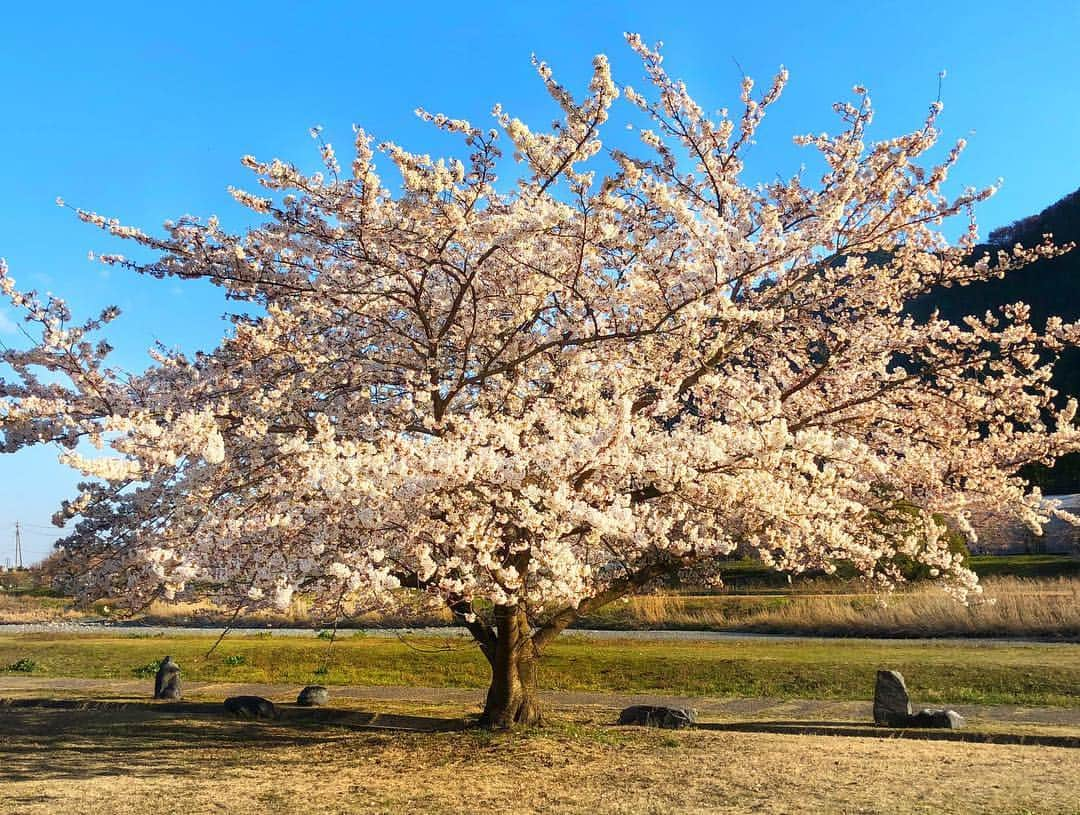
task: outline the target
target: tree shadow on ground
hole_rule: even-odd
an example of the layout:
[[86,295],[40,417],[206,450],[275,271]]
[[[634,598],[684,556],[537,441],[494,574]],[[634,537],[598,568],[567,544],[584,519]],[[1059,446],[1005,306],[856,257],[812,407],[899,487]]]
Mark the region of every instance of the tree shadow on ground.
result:
[[1080,748],[1080,736],[1025,734],[939,729],[895,728],[844,721],[753,720],[730,722],[699,722],[695,727],[702,730],[800,735],[815,735],[948,741],[980,743]]
[[[177,776],[203,774],[210,768],[221,769],[250,766],[252,752],[332,745],[346,738],[355,738],[355,731],[366,731],[370,734],[392,732],[434,733],[465,729],[466,720],[372,712],[351,709],[279,707],[282,716],[274,721],[237,720],[226,713],[219,702],[91,702],[75,700],[18,699],[0,701],[0,780],[14,781],[83,778],[116,774]],[[176,761],[178,750],[189,751],[184,761]],[[196,761],[190,755],[197,750]]]

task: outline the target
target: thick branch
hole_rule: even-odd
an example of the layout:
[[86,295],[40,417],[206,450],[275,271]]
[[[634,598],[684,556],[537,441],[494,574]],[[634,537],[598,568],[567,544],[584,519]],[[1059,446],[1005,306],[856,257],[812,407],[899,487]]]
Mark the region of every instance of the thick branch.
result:
[[[447,604],[457,623],[467,628],[478,644],[482,652],[490,663],[495,657],[497,639],[495,630],[489,625],[478,618],[472,612],[471,602],[463,599],[447,600]],[[397,571],[392,574],[398,580],[402,587],[423,590],[427,588],[427,583],[421,580],[414,572],[406,571]]]
[[535,649],[539,652],[572,623],[595,610],[640,588],[655,579],[671,571],[673,565],[671,561],[665,562],[653,562],[626,576],[613,581],[607,588],[590,598],[583,600],[575,607],[568,607],[553,616],[535,632],[532,639]]

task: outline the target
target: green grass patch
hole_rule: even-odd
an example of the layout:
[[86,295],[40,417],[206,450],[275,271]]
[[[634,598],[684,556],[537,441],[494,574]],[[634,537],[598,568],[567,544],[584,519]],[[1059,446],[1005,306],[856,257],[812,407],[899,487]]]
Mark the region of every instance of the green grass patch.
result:
[[[806,583],[817,584],[817,588],[824,588],[831,583],[840,586],[850,583],[857,575],[843,563],[834,575],[819,573],[792,576],[790,582],[786,574],[777,572],[751,558],[720,563],[720,569],[727,591],[784,590],[799,592]],[[1018,555],[973,555],[968,557],[968,566],[981,577],[1009,577],[1036,578],[1071,577],[1080,576],[1080,558],[1069,555],[1039,554]]]
[[[889,668],[903,672],[916,704],[1002,703],[1080,707],[1080,645],[1021,645],[891,642],[847,640],[682,642],[566,639],[553,643],[541,661],[540,682],[547,689],[731,697],[761,697],[857,700],[871,698],[876,669]],[[230,664],[218,654],[206,656],[212,637],[168,637],[165,642],[80,635],[24,635],[0,638],[0,666],[22,658],[33,660],[37,676],[130,679],[133,671],[159,658],[166,649],[183,668],[185,680],[308,684],[317,677],[320,684],[483,688],[489,681],[488,667],[476,648],[464,640],[345,638],[331,646],[315,640],[235,638],[229,642],[230,654],[244,660]]]
[[137,678],[152,678],[156,676],[161,664],[161,660],[153,660],[145,664],[136,667],[131,670],[132,675]]
[[1080,576],[1080,558],[1067,555],[1035,554],[1001,556],[987,555],[971,556],[968,565],[981,577],[1002,577],[1009,576],[1027,578],[1070,577]]
[[6,670],[10,672],[23,673],[29,673],[34,672],[37,666],[35,660],[27,657],[23,657],[16,660],[7,666]]

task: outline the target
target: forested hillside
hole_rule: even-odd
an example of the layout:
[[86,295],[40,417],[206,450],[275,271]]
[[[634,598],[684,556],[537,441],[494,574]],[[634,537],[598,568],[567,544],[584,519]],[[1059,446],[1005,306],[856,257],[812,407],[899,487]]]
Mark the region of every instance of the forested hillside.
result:
[[[1067,321],[1080,320],[1080,249],[1058,257],[1039,261],[1002,279],[996,279],[975,285],[936,290],[912,309],[919,316],[924,316],[936,306],[947,319],[956,320],[967,314],[982,314],[1003,304],[1022,301],[1031,306],[1033,324],[1041,331],[1048,316],[1057,314]],[[1076,190],[1039,213],[991,231],[987,242],[976,248],[973,258],[1019,243],[1029,247],[1041,242],[1045,233],[1052,233],[1055,244],[1080,243],[1080,190]],[[1060,460],[1055,468],[1040,468],[1027,473],[1049,493],[1080,493],[1080,454],[1073,454]],[[1064,398],[1080,395],[1080,349],[1070,349],[1064,354],[1055,374],[1055,383]]]

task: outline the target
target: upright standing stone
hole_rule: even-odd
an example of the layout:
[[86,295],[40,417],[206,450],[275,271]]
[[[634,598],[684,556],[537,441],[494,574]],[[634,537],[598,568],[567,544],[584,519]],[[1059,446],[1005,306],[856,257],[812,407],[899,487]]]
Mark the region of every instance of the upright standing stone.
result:
[[878,670],[875,688],[873,711],[875,724],[892,727],[902,727],[908,725],[912,712],[912,708],[903,676],[899,672],[890,670]]
[[154,699],[181,699],[181,671],[179,667],[173,660],[171,656],[166,656],[161,662],[155,677]]

